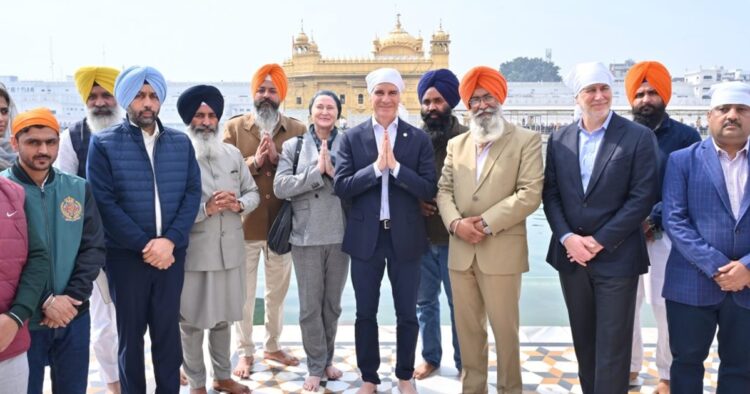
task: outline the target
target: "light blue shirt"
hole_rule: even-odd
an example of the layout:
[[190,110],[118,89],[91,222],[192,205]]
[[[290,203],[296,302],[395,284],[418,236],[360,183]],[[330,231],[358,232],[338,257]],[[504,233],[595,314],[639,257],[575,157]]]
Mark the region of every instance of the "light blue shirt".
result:
[[[389,191],[389,175],[392,173],[394,177],[397,177],[400,169],[400,163],[397,163],[393,171],[392,171],[386,167],[382,172],[377,167],[377,163],[373,163],[372,167],[374,170],[376,177],[382,177],[381,190],[380,220],[390,219],[390,214],[388,193]],[[377,122],[373,116],[372,121],[375,138],[378,151],[380,153],[382,144],[384,137],[385,128],[379,124]],[[396,117],[392,123],[388,125],[387,130],[390,143],[392,150],[395,145],[397,135],[398,117]]]
[[[589,184],[598,152],[609,124],[613,115],[613,111],[609,111],[608,115],[601,127],[590,132],[583,128],[583,118],[578,120],[579,158],[579,165],[581,173],[582,186],[585,193]],[[566,233],[559,239],[562,244],[573,233]]]

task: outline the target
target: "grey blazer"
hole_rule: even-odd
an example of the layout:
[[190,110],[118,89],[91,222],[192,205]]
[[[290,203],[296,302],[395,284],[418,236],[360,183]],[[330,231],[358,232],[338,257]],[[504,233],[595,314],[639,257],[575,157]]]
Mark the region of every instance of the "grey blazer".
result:
[[[297,138],[291,138],[284,142],[281,153],[274,182],[274,192],[277,198],[291,200],[293,216],[293,222],[290,243],[297,246],[308,246],[338,244],[342,243],[344,233],[345,219],[340,199],[334,194],[333,183],[332,179],[320,173],[317,168],[319,154],[314,141],[310,133],[306,132],[303,136],[303,140],[296,175],[293,175],[293,163]],[[333,158],[337,154],[341,137],[341,130],[329,150]]]
[[[258,189],[239,150],[230,144],[222,143],[222,151],[218,154],[213,154],[208,158],[199,156],[198,161],[200,168],[202,189],[201,206],[191,231],[185,266],[185,271],[213,271],[229,269],[241,266],[245,260],[244,237],[241,216],[254,210],[259,205],[259,196]],[[244,210],[241,214],[227,211],[208,217],[205,212],[205,205],[215,190],[233,191],[244,205]]]

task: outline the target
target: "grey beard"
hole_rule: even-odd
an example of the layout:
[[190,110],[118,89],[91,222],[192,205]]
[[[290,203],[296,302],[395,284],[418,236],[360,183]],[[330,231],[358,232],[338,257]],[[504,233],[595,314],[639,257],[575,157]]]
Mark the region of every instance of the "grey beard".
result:
[[223,143],[219,134],[218,131],[208,133],[197,131],[192,126],[188,126],[187,131],[196,153],[196,159],[209,158],[213,155],[218,154]]
[[502,116],[502,112],[499,107],[496,112],[489,118],[478,119],[478,116],[471,114],[469,126],[469,130],[473,139],[476,144],[483,144],[495,141],[502,136],[504,129],[504,124]]
[[279,120],[280,115],[278,109],[275,109],[268,106],[261,106],[261,108],[256,110],[257,114],[255,122],[259,127],[262,133],[272,134]]
[[115,106],[112,110],[112,113],[109,115],[98,115],[94,114],[94,110],[91,108],[87,108],[87,112],[86,123],[92,133],[96,133],[100,131],[116,124],[123,119],[123,115],[122,110],[119,106]]

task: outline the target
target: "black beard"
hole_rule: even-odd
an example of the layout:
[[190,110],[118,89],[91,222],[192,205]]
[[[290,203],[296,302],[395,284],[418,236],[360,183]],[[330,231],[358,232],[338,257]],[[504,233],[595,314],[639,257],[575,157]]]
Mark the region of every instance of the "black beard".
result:
[[263,109],[271,108],[272,110],[277,111],[280,105],[280,104],[275,102],[270,99],[262,99],[254,101],[254,105],[256,109],[256,110],[260,111]]
[[665,106],[657,106],[646,104],[637,109],[633,108],[632,110],[634,121],[647,127],[653,131],[663,120],[666,113]]
[[[424,123],[425,130],[430,137],[434,148],[440,150],[444,149],[447,145],[447,143],[450,138],[450,130],[452,119],[451,110],[449,109],[444,112],[437,111],[425,112],[421,112],[421,116]],[[440,116],[436,118],[431,117],[435,112]]]

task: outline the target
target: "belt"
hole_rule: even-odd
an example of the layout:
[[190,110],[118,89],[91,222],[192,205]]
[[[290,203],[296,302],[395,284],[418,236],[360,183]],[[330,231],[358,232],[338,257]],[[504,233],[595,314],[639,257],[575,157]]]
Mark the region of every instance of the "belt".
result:
[[381,225],[383,229],[387,230],[391,229],[391,220],[389,219],[385,219],[380,221]]

